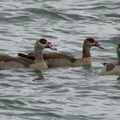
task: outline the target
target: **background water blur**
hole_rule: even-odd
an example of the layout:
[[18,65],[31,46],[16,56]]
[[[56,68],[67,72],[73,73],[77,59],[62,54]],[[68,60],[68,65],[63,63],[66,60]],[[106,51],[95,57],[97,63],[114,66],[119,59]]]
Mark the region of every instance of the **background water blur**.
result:
[[72,68],[62,68],[52,69],[45,71],[39,72],[26,69],[4,70],[0,70],[0,120],[120,120],[120,80],[115,76],[101,76],[99,73],[103,62],[112,61],[116,56],[116,47],[119,42],[120,44],[120,1],[118,0],[47,0],[0,0],[0,52],[8,54],[14,56],[19,52],[25,52],[33,50],[33,45],[36,39],[40,36],[46,37],[49,40],[58,48],[58,51],[68,53],[77,57],[81,56],[82,45],[84,38],[91,36],[96,38],[105,48],[104,50],[100,50],[96,48],[92,48],[91,52],[92,56],[93,66],[89,69],[85,69],[80,67]]

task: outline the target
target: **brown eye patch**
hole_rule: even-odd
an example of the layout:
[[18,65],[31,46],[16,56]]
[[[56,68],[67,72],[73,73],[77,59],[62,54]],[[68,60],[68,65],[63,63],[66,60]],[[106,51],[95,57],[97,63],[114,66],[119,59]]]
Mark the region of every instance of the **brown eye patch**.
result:
[[87,41],[91,42],[89,43],[94,43],[96,41],[92,38],[87,38]]
[[40,43],[45,44],[47,43],[47,40],[43,38],[42,37],[39,41]]

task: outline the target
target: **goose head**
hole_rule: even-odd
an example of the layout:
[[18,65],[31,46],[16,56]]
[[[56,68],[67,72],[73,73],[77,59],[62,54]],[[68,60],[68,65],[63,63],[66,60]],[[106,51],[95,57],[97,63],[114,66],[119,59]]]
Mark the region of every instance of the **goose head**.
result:
[[41,50],[45,48],[49,48],[53,50],[57,50],[55,47],[54,49],[52,45],[50,41],[49,43],[45,38],[40,38],[42,39],[37,40],[34,47],[36,48],[34,49],[40,50],[41,48]]
[[88,38],[86,38],[84,42],[84,47],[89,49],[90,48],[94,46],[95,47],[97,47],[101,49],[104,49],[94,38],[90,37]]

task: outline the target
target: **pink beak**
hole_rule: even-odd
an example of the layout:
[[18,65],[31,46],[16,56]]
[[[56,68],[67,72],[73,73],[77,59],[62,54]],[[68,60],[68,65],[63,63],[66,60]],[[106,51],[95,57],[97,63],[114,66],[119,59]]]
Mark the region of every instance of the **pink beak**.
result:
[[105,49],[97,42],[94,43],[96,44],[92,45],[101,49]]
[[54,48],[50,42],[49,43],[46,47],[47,48],[49,48],[53,50],[57,50],[57,48]]

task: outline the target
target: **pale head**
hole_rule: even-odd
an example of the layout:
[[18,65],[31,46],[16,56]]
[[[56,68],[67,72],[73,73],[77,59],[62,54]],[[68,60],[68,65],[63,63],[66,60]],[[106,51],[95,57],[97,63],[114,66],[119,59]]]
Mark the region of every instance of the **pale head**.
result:
[[49,42],[44,38],[40,38],[42,39],[37,40],[35,44],[35,48],[38,49],[50,48],[51,49],[56,50],[56,48],[53,48],[51,42]]

